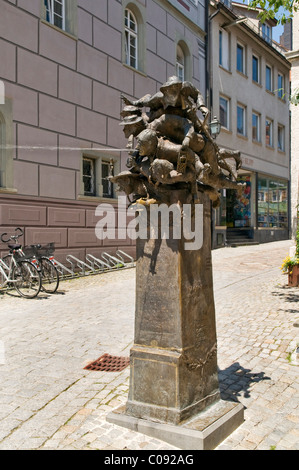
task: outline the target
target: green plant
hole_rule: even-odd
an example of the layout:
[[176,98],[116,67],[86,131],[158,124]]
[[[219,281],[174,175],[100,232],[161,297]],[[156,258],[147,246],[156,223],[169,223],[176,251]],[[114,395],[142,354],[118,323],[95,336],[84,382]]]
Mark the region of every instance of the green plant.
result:
[[291,272],[292,267],[298,264],[299,264],[299,257],[298,257],[295,255],[294,257],[290,257],[289,254],[283,261],[283,262],[280,269],[284,272]]

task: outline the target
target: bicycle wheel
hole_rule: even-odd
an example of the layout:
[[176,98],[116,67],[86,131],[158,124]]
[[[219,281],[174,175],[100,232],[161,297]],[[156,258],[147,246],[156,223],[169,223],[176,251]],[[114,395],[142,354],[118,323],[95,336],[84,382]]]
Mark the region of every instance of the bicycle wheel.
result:
[[17,263],[12,272],[12,278],[14,287],[19,294],[23,297],[28,298],[34,298],[38,295],[40,291],[42,286],[40,273],[34,264],[27,260],[22,260]]
[[59,284],[59,275],[57,269],[51,261],[51,260],[45,257],[43,257],[39,259],[42,281],[42,289],[47,293],[54,293],[57,291]]

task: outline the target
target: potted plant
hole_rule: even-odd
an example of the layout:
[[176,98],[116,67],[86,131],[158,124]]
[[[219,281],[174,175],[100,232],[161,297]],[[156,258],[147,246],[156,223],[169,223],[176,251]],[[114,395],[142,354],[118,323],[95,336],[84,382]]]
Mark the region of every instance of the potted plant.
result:
[[298,211],[297,213],[297,221],[296,242],[296,246],[295,255],[292,257],[289,255],[285,258],[283,262],[281,267],[282,271],[288,273],[288,286],[295,287],[299,286],[299,232],[298,215]]

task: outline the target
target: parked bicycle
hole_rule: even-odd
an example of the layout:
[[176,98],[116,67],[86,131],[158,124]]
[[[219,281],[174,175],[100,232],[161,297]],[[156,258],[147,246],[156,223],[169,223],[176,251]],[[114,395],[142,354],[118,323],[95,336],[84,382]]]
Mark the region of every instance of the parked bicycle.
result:
[[39,293],[41,289],[42,283],[40,272],[36,265],[32,261],[25,259],[22,250],[21,251],[22,246],[16,242],[21,235],[17,233],[19,230],[23,233],[21,229],[16,229],[16,235],[12,235],[10,238],[6,239],[7,233],[2,234],[0,238],[3,243],[7,243],[11,253],[2,260],[0,258],[0,288],[7,287],[14,287],[17,292],[23,297],[28,298],[35,298]]
[[[39,244],[35,245],[31,245],[25,246],[20,248],[20,255],[22,255],[24,259],[31,261],[38,269],[41,277],[42,285],[42,290],[46,292],[52,294],[56,292],[59,286],[59,276],[55,263],[53,254],[55,249],[54,243],[50,243],[44,247]],[[19,233],[13,236],[15,240],[23,236],[24,232],[19,227],[15,231]],[[11,253],[2,259],[7,264],[8,259],[11,257]]]
[[58,271],[55,265],[55,262],[53,254],[55,249],[54,243],[50,243],[45,246],[39,245],[32,245],[23,247],[22,250],[25,256],[30,259],[35,259],[40,270],[42,281],[42,290],[48,293],[52,294],[56,292],[59,286],[60,279]]

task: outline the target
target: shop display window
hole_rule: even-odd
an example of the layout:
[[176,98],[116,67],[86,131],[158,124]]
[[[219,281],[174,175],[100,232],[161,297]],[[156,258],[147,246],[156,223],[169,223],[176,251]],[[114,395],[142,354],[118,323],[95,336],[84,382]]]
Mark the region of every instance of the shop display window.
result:
[[259,177],[258,182],[258,227],[279,228],[288,228],[288,205],[287,201],[288,197],[288,188],[287,181],[264,177]]

